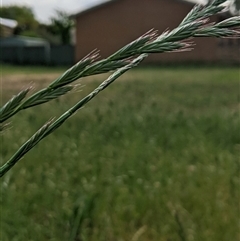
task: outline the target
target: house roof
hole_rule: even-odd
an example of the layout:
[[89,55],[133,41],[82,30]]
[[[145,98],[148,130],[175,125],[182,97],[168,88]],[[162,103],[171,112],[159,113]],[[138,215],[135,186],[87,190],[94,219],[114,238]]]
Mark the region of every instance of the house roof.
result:
[[[120,0],[102,0],[102,2],[96,4],[96,3],[87,7],[84,9],[82,9],[76,13],[71,15],[72,18],[74,18],[80,15],[82,15],[86,13],[94,10],[109,4],[113,4],[112,3]],[[199,0],[173,0],[171,1],[180,1],[186,4],[190,4],[192,5],[196,4]],[[194,1],[196,2],[194,3],[193,1]],[[168,1],[170,0],[165,0]]]
[[10,37],[4,38],[0,38],[0,46],[3,47],[15,47],[20,46],[24,47],[31,46],[48,46],[49,44],[46,40],[39,38],[28,37],[22,36],[12,36]]
[[81,15],[85,13],[93,10],[108,4],[119,0],[102,0],[102,2],[100,2],[93,4],[89,5],[85,8],[78,11],[74,14],[71,15],[71,17],[74,17],[72,18],[79,16],[77,15]]
[[1,18],[0,16],[0,25],[5,26],[11,28],[15,28],[18,24],[18,22],[14,20],[5,18]]

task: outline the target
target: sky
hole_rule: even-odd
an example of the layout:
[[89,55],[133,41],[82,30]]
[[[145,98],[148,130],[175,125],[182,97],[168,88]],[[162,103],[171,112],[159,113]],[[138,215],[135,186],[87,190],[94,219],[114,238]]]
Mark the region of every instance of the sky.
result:
[[[14,4],[28,6],[32,8],[34,12],[35,16],[37,20],[43,23],[48,23],[50,22],[50,18],[54,16],[55,10],[62,10],[70,14],[73,14],[90,7],[108,0],[0,0],[2,6],[6,5],[10,5]],[[202,3],[206,3],[206,0],[189,0],[187,1]]]
[[2,6],[9,5],[14,5],[12,4],[27,6],[32,8],[34,13],[37,20],[44,23],[48,23],[49,22],[51,17],[53,17],[56,9],[65,11],[66,12],[72,14],[76,13],[89,7],[107,0],[1,0],[1,4]]

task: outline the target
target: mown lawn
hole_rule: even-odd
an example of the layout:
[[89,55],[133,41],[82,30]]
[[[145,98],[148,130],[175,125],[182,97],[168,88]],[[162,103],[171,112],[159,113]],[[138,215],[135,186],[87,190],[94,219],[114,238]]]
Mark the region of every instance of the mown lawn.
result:
[[26,73],[24,74],[31,73],[29,74],[35,73],[33,74],[40,73],[60,73],[66,69],[66,67],[60,67],[42,66],[21,65],[17,65],[3,64],[1,63],[0,67],[1,73],[1,75],[18,74]]
[[[240,239],[239,230],[240,167],[239,156],[240,152],[239,85],[239,70],[235,68],[186,67],[182,68],[168,67],[170,68],[139,68],[126,74],[109,87],[75,115],[60,129],[43,141],[1,179],[1,212],[0,241],[41,241],[46,240],[57,241],[65,240],[78,241],[225,241]],[[1,160],[3,164],[26,139],[31,136],[42,124],[52,117],[60,115],[85,94],[90,92],[99,82],[99,76],[82,82],[78,91],[58,100],[25,111],[12,118],[9,129],[1,136]],[[3,103],[11,93],[2,91]]]

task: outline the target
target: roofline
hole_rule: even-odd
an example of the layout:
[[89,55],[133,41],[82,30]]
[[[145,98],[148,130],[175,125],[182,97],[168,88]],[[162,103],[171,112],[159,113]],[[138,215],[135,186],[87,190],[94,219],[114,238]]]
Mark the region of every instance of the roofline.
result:
[[[105,2],[104,2],[94,6],[82,11],[80,11],[77,13],[70,15],[71,18],[75,18],[79,16],[95,10],[100,8],[106,5],[111,4],[114,2],[120,1],[118,0],[110,0]],[[193,6],[197,4],[186,0],[173,0],[171,1],[176,1],[180,2],[184,4],[188,4]]]
[[111,3],[115,2],[119,0],[108,0],[108,1],[101,3],[98,4],[94,6],[88,8],[82,11],[80,11],[74,14],[70,15],[71,18],[74,18],[79,16],[97,9],[109,4],[113,4]]

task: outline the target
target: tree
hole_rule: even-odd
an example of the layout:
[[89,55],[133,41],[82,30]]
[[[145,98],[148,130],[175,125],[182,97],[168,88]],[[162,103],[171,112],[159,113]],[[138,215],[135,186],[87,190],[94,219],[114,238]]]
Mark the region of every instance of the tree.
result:
[[71,19],[70,19],[68,14],[62,11],[58,10],[56,10],[56,17],[54,17],[50,20],[52,20],[51,30],[53,34],[56,34],[60,36],[61,42],[63,44],[69,44],[71,41],[71,29],[72,29],[74,25],[74,21]]
[[5,6],[1,7],[0,13],[0,17],[5,18],[13,19],[17,21],[18,23],[18,25],[16,29],[15,34],[19,34],[23,32],[24,31],[34,31],[36,30],[38,26],[38,22],[35,18],[34,14],[31,8],[25,6],[11,5],[9,6]]

